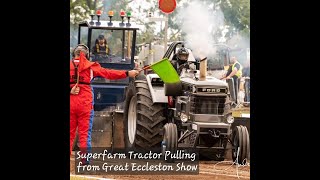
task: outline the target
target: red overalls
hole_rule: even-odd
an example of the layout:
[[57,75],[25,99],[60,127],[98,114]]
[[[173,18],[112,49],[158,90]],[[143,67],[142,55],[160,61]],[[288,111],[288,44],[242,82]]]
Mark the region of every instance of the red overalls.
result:
[[126,70],[112,70],[101,67],[99,63],[95,62],[91,62],[86,59],[83,53],[81,53],[80,57],[80,61],[78,64],[76,59],[70,60],[70,90],[76,83],[77,77],[75,73],[76,69],[74,65],[78,66],[77,69],[79,77],[78,87],[80,87],[80,92],[76,95],[70,94],[70,154],[71,156],[72,147],[75,136],[76,129],[78,126],[78,132],[80,145],[80,149],[86,151],[86,152],[91,150],[91,134],[93,119],[93,112],[94,114],[93,105],[93,91],[91,88],[90,83],[93,78],[98,76],[103,77],[109,79],[117,79],[126,78]]

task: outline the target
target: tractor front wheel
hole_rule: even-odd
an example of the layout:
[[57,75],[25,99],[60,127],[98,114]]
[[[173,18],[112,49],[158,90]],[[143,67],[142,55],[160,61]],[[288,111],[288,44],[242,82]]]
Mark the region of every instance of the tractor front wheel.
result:
[[232,147],[233,145],[232,151],[232,155],[233,161],[235,161],[239,164],[246,164],[246,163],[249,158],[250,149],[249,138],[249,134],[247,128],[244,126],[240,125],[235,127],[232,134]]
[[[175,161],[174,158],[171,158],[171,154],[175,153],[177,151],[178,137],[177,127],[176,124],[172,123],[166,123],[164,127],[164,134],[162,144],[162,154],[165,158],[164,160],[167,162],[173,162]],[[168,153],[169,156],[165,156],[169,150],[170,154]]]

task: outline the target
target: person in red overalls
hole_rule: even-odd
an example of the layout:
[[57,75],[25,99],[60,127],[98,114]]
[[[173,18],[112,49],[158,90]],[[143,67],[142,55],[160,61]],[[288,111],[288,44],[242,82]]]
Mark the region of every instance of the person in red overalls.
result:
[[136,70],[124,71],[126,70],[116,70],[106,69],[100,66],[99,62],[89,62],[89,51],[88,47],[80,43],[73,51],[73,58],[70,62],[70,156],[74,140],[77,127],[78,127],[78,131],[80,146],[81,153],[90,151],[91,147],[91,134],[93,118],[93,92],[91,88],[90,83],[93,78],[98,76],[103,77],[109,79],[119,79],[128,77],[134,77],[140,73]]

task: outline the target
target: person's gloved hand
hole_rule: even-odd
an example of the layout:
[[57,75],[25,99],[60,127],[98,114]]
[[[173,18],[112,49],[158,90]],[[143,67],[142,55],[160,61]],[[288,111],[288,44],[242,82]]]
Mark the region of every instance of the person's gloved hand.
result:
[[129,71],[128,72],[128,76],[132,78],[136,76],[141,72],[137,70],[131,70]]
[[190,64],[189,67],[190,70],[196,70],[196,65],[194,64]]
[[71,94],[75,95],[79,94],[80,88],[80,86],[79,88],[76,84],[75,86],[73,86],[70,92]]

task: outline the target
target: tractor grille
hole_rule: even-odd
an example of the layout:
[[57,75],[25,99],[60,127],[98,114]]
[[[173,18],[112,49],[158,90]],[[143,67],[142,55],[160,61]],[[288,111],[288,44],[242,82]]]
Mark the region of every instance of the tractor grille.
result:
[[192,96],[191,99],[191,111],[195,114],[211,114],[222,115],[224,112],[224,110],[226,98],[225,96]]

